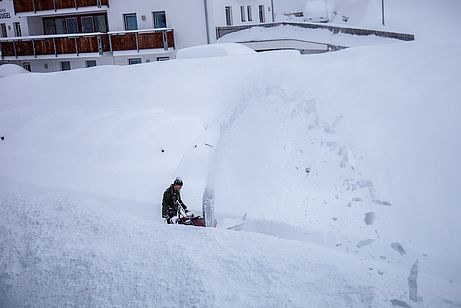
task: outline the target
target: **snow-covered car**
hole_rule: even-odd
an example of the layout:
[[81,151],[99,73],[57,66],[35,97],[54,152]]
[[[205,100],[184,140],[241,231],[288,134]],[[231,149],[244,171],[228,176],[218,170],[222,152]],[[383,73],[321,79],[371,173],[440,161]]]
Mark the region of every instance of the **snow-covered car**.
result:
[[305,5],[304,10],[304,20],[307,22],[327,22],[329,21],[328,12],[325,0],[308,0]]

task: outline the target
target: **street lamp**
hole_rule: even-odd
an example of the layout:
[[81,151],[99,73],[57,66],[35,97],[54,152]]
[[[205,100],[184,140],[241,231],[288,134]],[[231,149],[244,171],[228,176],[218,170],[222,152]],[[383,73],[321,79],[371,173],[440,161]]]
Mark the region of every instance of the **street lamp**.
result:
[[385,26],[384,7],[384,0],[380,1],[382,2],[382,25]]

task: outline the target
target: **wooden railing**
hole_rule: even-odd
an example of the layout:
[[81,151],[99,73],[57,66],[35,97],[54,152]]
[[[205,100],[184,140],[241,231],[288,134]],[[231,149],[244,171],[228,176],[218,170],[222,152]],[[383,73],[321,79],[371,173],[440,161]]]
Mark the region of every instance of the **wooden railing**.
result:
[[165,50],[169,48],[174,48],[174,35],[172,29],[158,30],[138,30],[134,31],[112,32],[108,32],[110,43],[111,51],[139,50],[157,48],[164,48]]
[[15,13],[20,13],[44,11],[54,10],[55,11],[62,9],[76,9],[84,7],[94,7],[109,6],[109,0],[14,0],[14,5]]
[[0,51],[2,58],[9,57],[33,57],[51,55],[56,56],[70,54],[79,55],[83,53],[97,53],[102,56],[105,53],[113,53],[119,51],[138,51],[148,49],[164,49],[175,48],[174,35],[173,29],[156,29],[102,33],[75,34],[69,35],[56,35],[36,36],[9,38],[0,39]]

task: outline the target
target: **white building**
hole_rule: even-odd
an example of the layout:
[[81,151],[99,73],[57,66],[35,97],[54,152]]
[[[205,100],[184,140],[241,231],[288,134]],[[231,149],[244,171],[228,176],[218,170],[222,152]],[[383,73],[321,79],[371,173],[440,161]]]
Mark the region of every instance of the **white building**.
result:
[[18,64],[29,70],[36,72],[48,72],[111,64],[123,65],[165,60],[175,57],[176,49],[216,42],[216,27],[230,25],[255,24],[273,21],[273,9],[271,0],[105,0],[0,0],[0,42],[1,62]]

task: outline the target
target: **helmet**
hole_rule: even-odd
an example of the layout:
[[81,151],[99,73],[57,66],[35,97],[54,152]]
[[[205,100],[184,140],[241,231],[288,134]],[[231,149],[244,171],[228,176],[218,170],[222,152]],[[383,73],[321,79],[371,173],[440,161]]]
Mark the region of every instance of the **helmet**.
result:
[[181,178],[179,177],[177,177],[174,181],[175,182],[172,184],[177,185],[183,186],[183,182]]

